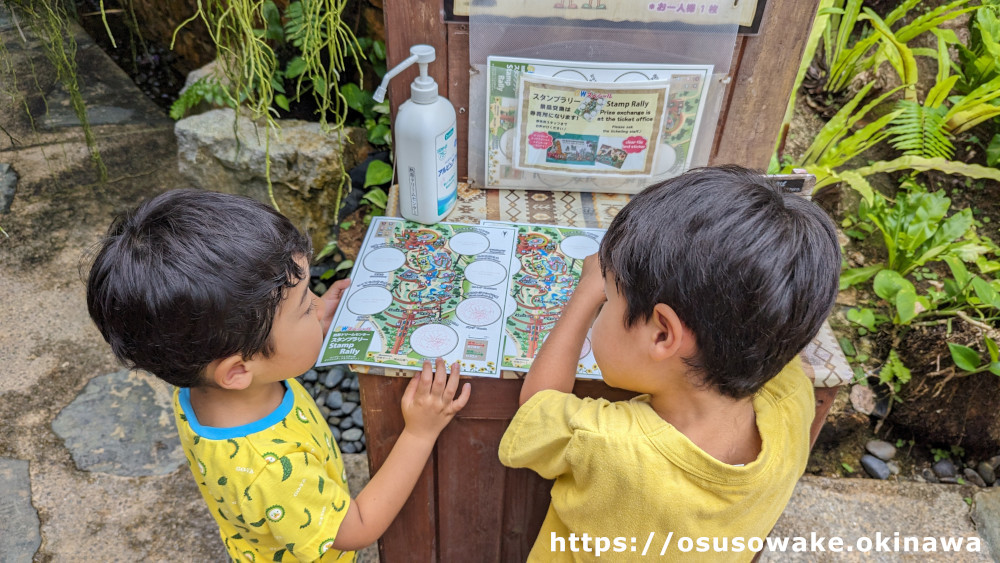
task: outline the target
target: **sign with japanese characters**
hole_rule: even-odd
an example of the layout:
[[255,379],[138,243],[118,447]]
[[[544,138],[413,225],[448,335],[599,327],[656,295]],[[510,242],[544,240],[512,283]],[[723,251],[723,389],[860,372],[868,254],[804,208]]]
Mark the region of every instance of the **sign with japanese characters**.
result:
[[514,144],[516,148],[514,165],[518,169],[543,171],[551,173],[628,176],[649,176],[652,172],[670,81],[658,81],[619,83],[587,83],[526,74],[521,77],[518,100],[519,113]]
[[453,15],[469,17],[470,13],[511,17],[560,18],[575,20],[605,20],[615,22],[627,21],[638,22],[676,22],[697,25],[713,25],[737,23],[742,26],[751,26],[755,20],[755,15],[763,11],[763,2],[759,0],[738,0],[732,1],[710,0],[693,1],[613,0],[505,0],[498,2],[483,2],[479,0],[454,0]]

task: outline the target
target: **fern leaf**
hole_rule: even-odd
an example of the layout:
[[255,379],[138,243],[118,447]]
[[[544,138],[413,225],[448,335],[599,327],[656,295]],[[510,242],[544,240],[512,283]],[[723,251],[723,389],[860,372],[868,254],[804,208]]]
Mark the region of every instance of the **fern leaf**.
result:
[[905,155],[919,156],[927,158],[939,158],[950,159],[954,153],[954,147],[947,134],[944,116],[948,110],[947,106],[928,107],[901,99],[897,107],[903,111],[893,119],[887,132],[891,137],[890,144]]

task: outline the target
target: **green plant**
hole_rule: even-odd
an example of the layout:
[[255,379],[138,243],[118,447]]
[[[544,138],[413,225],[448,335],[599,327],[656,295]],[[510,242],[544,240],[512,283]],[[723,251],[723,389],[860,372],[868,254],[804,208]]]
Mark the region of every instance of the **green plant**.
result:
[[[77,46],[71,27],[71,14],[76,13],[72,3],[64,0],[10,0],[4,4],[10,13],[21,42],[27,44],[28,40],[20,26],[19,14],[38,40],[40,47],[55,70],[56,77],[70,97],[70,104],[80,123],[92,163],[97,171],[100,183],[107,180],[107,169],[101,157],[94,134],[91,128],[77,78],[76,50]],[[17,95],[15,85],[19,75],[25,70],[10,64],[10,57],[5,47],[6,39],[0,36],[0,56],[5,62],[3,70],[3,82],[9,82],[13,88],[7,93],[13,97]],[[11,141],[15,141],[6,129],[2,129]],[[28,74],[32,76],[36,69],[28,67]],[[27,102],[21,100],[24,107],[28,110]]]
[[992,80],[1000,75],[1000,0],[984,0],[981,7],[968,23],[969,37],[968,45],[962,45],[955,36],[951,42],[957,46],[959,61],[955,66],[960,79],[956,84],[956,89],[960,92],[967,93]]
[[231,98],[227,96],[224,86],[215,77],[201,77],[185,89],[178,98],[171,106],[170,115],[171,119],[180,120],[192,108],[204,101],[214,105],[234,107]]
[[908,383],[911,379],[911,371],[905,366],[895,350],[890,350],[889,354],[879,373],[879,382],[891,389],[893,398],[898,401],[898,395],[904,385]]
[[[344,124],[347,107],[338,82],[349,58],[360,72],[359,47],[356,38],[341,17],[348,0],[300,0],[289,3],[282,12],[272,0],[245,0],[237,2],[225,2],[221,0],[198,1],[196,13],[179,25],[174,35],[189,22],[200,19],[205,23],[218,54],[223,81],[230,86],[225,91],[227,105],[240,106],[249,110],[253,119],[262,119],[265,123],[265,139],[269,144],[271,128],[277,127],[275,106],[282,108],[310,93],[317,107],[316,111],[321,125],[339,130]],[[265,146],[265,169],[272,206],[277,207],[270,181],[270,152]],[[338,210],[344,190],[340,190],[336,204]],[[293,53],[286,59],[278,56],[287,52]],[[290,91],[286,88],[285,79],[290,81]]]
[[996,342],[988,336],[984,336],[984,344],[987,354],[986,358],[981,358],[979,352],[972,348],[954,343],[948,342],[949,351],[954,364],[967,375],[988,371],[993,374],[1000,376],[1000,356]]

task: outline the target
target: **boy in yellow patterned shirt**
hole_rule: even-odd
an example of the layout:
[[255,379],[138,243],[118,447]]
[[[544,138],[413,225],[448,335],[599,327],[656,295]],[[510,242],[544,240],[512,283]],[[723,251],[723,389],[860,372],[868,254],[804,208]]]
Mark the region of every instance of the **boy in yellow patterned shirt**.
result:
[[456,364],[449,375],[440,358],[433,371],[429,362],[410,382],[401,401],[405,427],[384,464],[355,499],[351,500],[340,452],[312,398],[294,378],[312,367],[347,281],[336,282],[321,300],[308,287],[311,244],[283,215],[249,198],[204,191],[176,190],[152,198],[112,224],[97,253],[88,280],[87,296],[90,315],[118,358],[132,368],[145,369],[178,388],[174,394],[175,420],[189,465],[232,559],[249,561],[354,560],[354,551],[377,540],[396,516],[411,492],[440,432],[471,396],[468,382],[456,398],[459,379]]
[[[633,198],[612,221],[597,255],[586,258],[580,282],[523,381],[520,407],[500,443],[499,456],[504,465],[529,468],[553,481],[550,506],[528,561],[631,561],[642,555],[687,561],[750,561],[783,510],[808,459],[809,429],[814,413],[812,386],[795,355],[813,338],[830,311],[837,293],[840,257],[835,228],[822,209],[800,197],[783,193],[759,174],[735,167],[696,169],[648,188]],[[579,354],[591,325],[591,347],[607,384],[643,394],[628,402],[577,398],[572,392]]]

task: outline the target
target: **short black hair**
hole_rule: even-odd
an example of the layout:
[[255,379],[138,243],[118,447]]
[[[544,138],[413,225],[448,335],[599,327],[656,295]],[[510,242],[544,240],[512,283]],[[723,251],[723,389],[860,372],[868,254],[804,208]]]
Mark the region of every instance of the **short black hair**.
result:
[[309,275],[295,261],[299,256],[311,257],[311,242],[284,216],[267,206],[247,197],[199,190],[182,189],[167,192],[141,203],[137,208],[115,219],[98,248],[87,279],[88,312],[117,358],[131,368],[143,369],[176,386],[191,387],[207,384],[202,372],[211,362],[237,353],[248,359],[258,354],[268,357],[273,351],[269,335],[278,305],[289,287]]
[[822,208],[800,196],[786,193],[758,172],[734,166],[695,169],[649,187],[632,198],[613,220],[600,246],[600,259],[603,275],[610,275],[626,302],[626,327],[649,319],[657,302],[669,305],[696,338],[698,354],[685,360],[704,385],[712,386],[725,396],[739,399],[753,395],[814,338],[836,300],[840,268],[840,249],[834,225]]

